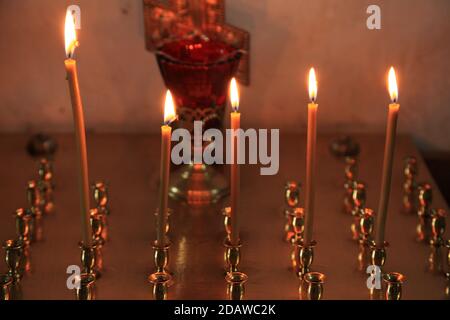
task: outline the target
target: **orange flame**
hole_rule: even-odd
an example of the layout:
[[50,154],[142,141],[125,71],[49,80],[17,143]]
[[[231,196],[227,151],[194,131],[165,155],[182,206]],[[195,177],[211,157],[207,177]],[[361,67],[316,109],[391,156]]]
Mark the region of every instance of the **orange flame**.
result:
[[67,58],[72,58],[74,54],[75,49],[78,45],[77,34],[76,35],[75,23],[74,18],[72,13],[69,9],[66,14],[65,25],[65,49]]
[[388,85],[390,97],[392,102],[395,103],[398,101],[398,88],[395,70],[392,66],[389,71],[388,80]]
[[318,85],[314,68],[311,68],[309,74],[309,96],[311,101],[314,102],[316,101],[317,97],[318,89]]
[[170,90],[167,90],[166,95],[164,111],[164,124],[168,125],[176,119],[176,115],[174,103]]
[[233,111],[237,112],[239,109],[239,93],[237,83],[235,78],[232,78],[231,82],[230,83],[230,98],[231,104]]

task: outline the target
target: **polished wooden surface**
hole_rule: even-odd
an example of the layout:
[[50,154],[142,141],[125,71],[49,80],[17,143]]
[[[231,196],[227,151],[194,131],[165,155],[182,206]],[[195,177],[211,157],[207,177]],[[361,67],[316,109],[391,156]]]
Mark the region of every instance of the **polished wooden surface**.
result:
[[[151,288],[146,279],[153,269],[151,242],[155,239],[154,212],[157,206],[157,185],[159,162],[159,137],[147,135],[91,134],[88,138],[88,147],[91,181],[103,179],[110,184],[110,205],[112,212],[109,221],[110,240],[103,249],[105,270],[97,285],[99,299],[152,299]],[[288,180],[304,181],[305,165],[305,137],[291,135],[280,137],[280,172],[274,176],[259,176],[259,166],[246,166],[242,168],[241,207],[243,241],[242,258],[242,269],[249,277],[246,293],[246,299],[298,299],[298,283],[296,277],[288,270],[290,247],[281,240],[284,221],[282,216],[284,183]],[[74,292],[66,289],[66,267],[79,263],[80,252],[77,246],[81,233],[79,222],[75,148],[73,135],[55,135],[60,147],[55,163],[56,203],[58,212],[45,218],[44,240],[32,246],[32,273],[23,279],[23,298],[28,299],[74,299]],[[317,198],[314,238],[318,243],[315,253],[314,269],[326,273],[325,299],[367,299],[366,275],[356,270],[357,247],[350,239],[351,217],[341,212],[343,191],[343,163],[330,155],[328,147],[333,135],[318,137]],[[223,232],[221,204],[200,209],[173,204],[172,228],[171,269],[175,275],[175,283],[169,290],[169,299],[226,299],[226,287],[223,270]],[[405,273],[404,299],[444,299],[445,282],[443,278],[426,272],[426,263],[430,248],[414,241],[417,218],[400,213],[403,158],[410,155],[419,157],[419,180],[431,182],[434,190],[434,207],[448,208],[410,138],[400,136],[396,150],[392,192],[387,223],[386,239],[390,242],[386,270]],[[26,205],[25,182],[37,176],[37,164],[27,156],[24,148],[28,137],[24,135],[0,135],[0,190],[3,197],[0,203],[0,240],[6,240],[15,236],[13,212],[16,208]],[[368,184],[368,206],[374,208],[378,201],[384,139],[382,135],[357,135],[362,148],[359,178]],[[0,271],[4,271],[5,265],[1,262]]]

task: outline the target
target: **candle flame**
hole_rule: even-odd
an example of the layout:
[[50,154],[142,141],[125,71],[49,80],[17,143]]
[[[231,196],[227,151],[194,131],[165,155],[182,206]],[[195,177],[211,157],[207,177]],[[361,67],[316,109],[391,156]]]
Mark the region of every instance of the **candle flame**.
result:
[[176,119],[176,115],[174,103],[170,90],[167,90],[166,95],[164,111],[164,123],[165,125],[169,125],[171,123]]
[[395,103],[398,101],[398,88],[395,70],[392,66],[389,71],[388,79],[388,83],[389,91],[391,99],[392,102]]
[[79,45],[76,32],[74,17],[71,11],[67,10],[65,22],[65,45],[66,55],[69,59],[73,57],[75,49]]
[[230,84],[230,99],[232,108],[234,112],[237,112],[239,109],[239,93],[237,83],[235,78],[232,78]]
[[316,101],[317,97],[318,89],[318,85],[314,68],[311,68],[309,74],[309,96],[311,101],[314,102]]

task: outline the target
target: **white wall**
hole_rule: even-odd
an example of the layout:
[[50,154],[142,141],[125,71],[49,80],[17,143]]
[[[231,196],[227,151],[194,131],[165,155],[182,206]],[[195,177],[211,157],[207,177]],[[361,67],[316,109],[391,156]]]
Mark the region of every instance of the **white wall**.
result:
[[[389,65],[396,65],[399,75],[401,111],[400,131],[412,133],[424,149],[450,151],[450,0],[227,0],[227,21],[251,31],[252,37],[252,85],[242,91],[242,112],[245,126],[280,128],[286,131],[304,131],[306,120],[306,75],[311,64],[317,67],[319,80],[320,130],[331,132],[384,132],[388,99],[385,77]],[[65,10],[69,4],[80,4],[82,11],[81,46],[78,50],[79,71],[88,129],[100,131],[156,131],[162,118],[163,85],[153,55],[145,51],[141,0],[0,0],[0,131],[67,131],[72,129],[71,111],[65,79],[64,66],[63,29]],[[366,9],[369,4],[379,4],[382,9],[382,31],[369,31],[366,27]]]

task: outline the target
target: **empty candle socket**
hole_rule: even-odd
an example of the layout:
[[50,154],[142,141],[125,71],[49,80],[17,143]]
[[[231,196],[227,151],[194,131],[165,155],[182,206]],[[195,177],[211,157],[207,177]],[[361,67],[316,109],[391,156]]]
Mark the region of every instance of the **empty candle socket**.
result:
[[245,285],[248,280],[248,276],[244,273],[240,272],[230,272],[226,275],[225,279],[227,283],[227,295],[229,300],[243,300],[245,296]]
[[296,268],[295,272],[297,276],[301,278],[310,271],[310,268],[313,262],[314,258],[314,248],[317,242],[313,241],[308,245],[304,245],[303,241],[299,240],[293,244],[295,248]]
[[153,288],[152,293],[153,291],[153,298],[156,300],[167,300],[168,294],[168,289],[172,280],[172,278],[170,274],[163,272],[157,272],[152,274],[151,274],[148,279],[151,284],[152,284]]
[[299,292],[301,300],[321,300],[323,297],[323,287],[325,279],[325,274],[318,272],[308,272],[302,277]]
[[388,242],[385,241],[383,244],[379,245],[375,244],[376,243],[371,243],[371,261],[372,265],[378,266],[382,271],[385,264],[387,255],[386,249],[388,246]]
[[106,226],[106,216],[105,214],[100,212],[97,208],[90,210],[90,222],[92,230],[92,235],[93,239],[97,244],[97,245],[101,246],[105,244],[105,239],[103,238],[104,230]]
[[418,201],[419,205],[417,213],[418,213],[419,222],[417,228],[417,239],[428,244],[432,236],[431,224],[432,220],[432,210],[431,206],[433,197],[432,188],[430,184],[425,183],[418,186]]
[[404,179],[403,188],[404,192],[403,199],[403,209],[405,213],[410,214],[417,212],[418,201],[417,196],[417,186],[416,177],[418,172],[417,159],[411,156],[405,159],[404,169],[403,174],[404,172]]
[[30,211],[28,211],[22,208],[16,210],[15,214],[16,222],[16,230],[18,238],[26,244],[30,244],[31,240],[31,234],[34,222],[33,220],[34,218]]
[[40,192],[42,200],[42,209],[44,214],[50,214],[54,212],[54,205],[53,192],[54,188],[53,181],[53,170],[51,162],[46,159],[41,159],[39,167],[39,178],[38,185]]
[[388,300],[401,300],[402,296],[402,292],[403,290],[402,288],[405,281],[405,276],[397,272],[392,272],[383,275],[383,279],[387,286],[386,287],[385,299]]
[[24,250],[25,243],[21,240],[8,240],[4,242],[3,247],[5,251],[5,261],[8,268],[7,274],[12,278],[14,282],[18,282],[22,277],[21,270],[21,262],[23,262],[23,258]]

